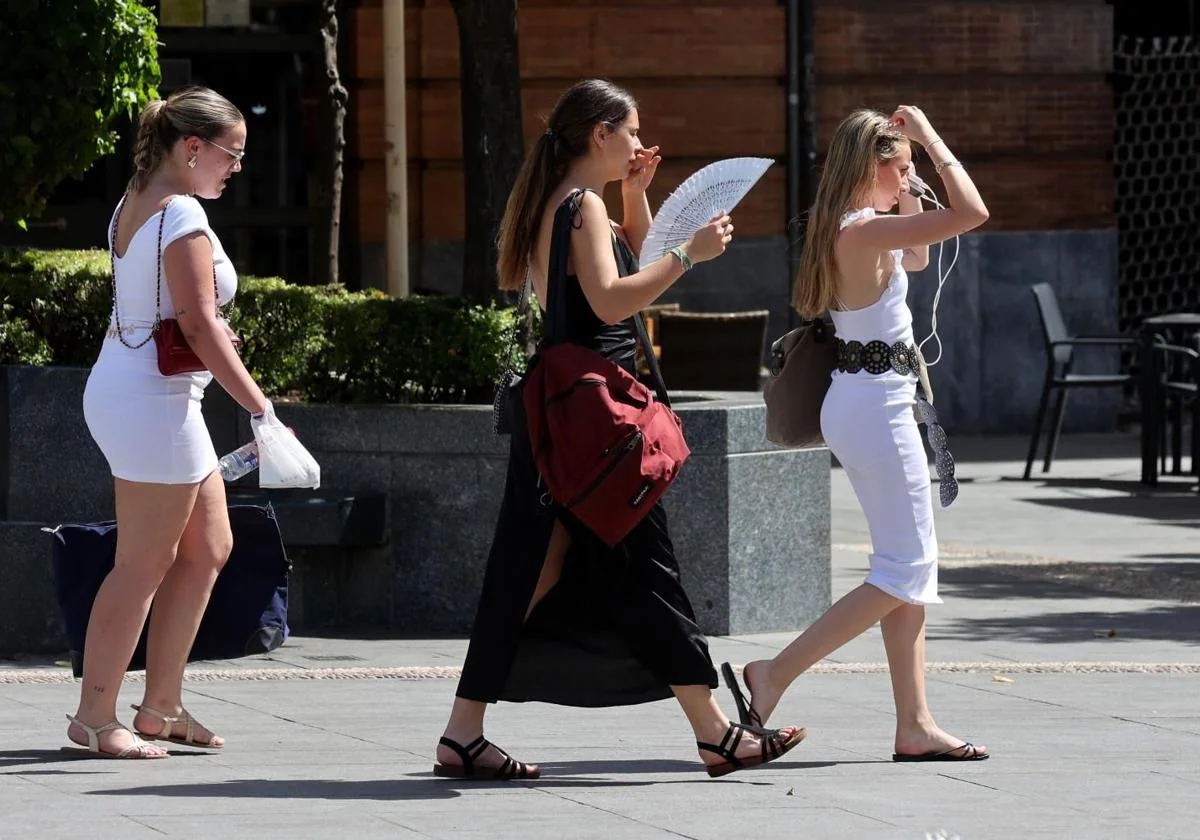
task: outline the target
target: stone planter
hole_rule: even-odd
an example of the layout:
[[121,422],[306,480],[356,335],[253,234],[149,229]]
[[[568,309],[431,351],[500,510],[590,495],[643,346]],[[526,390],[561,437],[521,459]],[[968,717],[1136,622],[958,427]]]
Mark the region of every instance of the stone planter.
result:
[[[411,634],[466,633],[470,628],[503,487],[509,442],[490,432],[491,406],[322,405],[279,404],[276,413],[293,428],[322,464],[324,495],[350,498],[386,493],[389,508],[383,540],[367,544],[326,545],[283,527],[293,561],[292,622],[297,632],[328,628]],[[799,629],[814,620],[830,603],[829,450],[780,450],[765,441],[760,394],[679,394],[676,403],[694,454],[665,500],[686,586],[706,633],[727,634]],[[0,523],[7,537],[0,546],[0,654],[61,649],[45,525],[112,518],[112,483],[105,461],[88,435],[81,408],[85,369],[0,367]],[[205,416],[220,453],[251,439],[248,419],[216,385],[205,396]],[[253,476],[233,490],[254,488]]]
[[[676,401],[693,454],[665,501],[685,584],[705,632],[719,635],[797,629],[813,621],[830,604],[830,457],[827,449],[781,450],[768,443],[763,435],[765,409],[758,394],[679,394]],[[391,498],[390,626],[403,633],[466,632],[470,628],[503,489],[508,441],[491,433],[491,406],[414,406],[278,405],[277,414],[294,429],[322,464],[323,482],[353,491],[386,491]],[[376,559],[364,574],[378,585],[386,571]]]

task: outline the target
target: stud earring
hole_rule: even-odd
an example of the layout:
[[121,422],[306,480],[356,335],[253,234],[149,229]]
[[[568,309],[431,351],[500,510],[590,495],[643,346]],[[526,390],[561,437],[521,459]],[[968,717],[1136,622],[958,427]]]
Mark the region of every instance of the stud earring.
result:
[[197,164],[197,158],[194,154],[188,161],[187,164],[189,168],[194,169]]

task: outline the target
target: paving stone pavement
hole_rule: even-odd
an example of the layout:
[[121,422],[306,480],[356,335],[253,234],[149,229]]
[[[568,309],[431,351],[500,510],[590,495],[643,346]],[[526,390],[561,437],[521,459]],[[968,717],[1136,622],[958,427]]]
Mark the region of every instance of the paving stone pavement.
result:
[[[807,725],[809,739],[779,763],[711,782],[703,774],[680,712],[671,701],[624,709],[576,710],[536,704],[501,704],[489,715],[489,735],[520,758],[542,762],[544,779],[516,784],[473,784],[432,778],[432,752],[451,700],[465,642],[455,639],[294,639],[270,657],[195,665],[185,690],[187,707],[230,741],[223,752],[177,751],[165,762],[79,761],[58,752],[78,686],[54,662],[29,659],[0,665],[0,838],[292,838],[767,838],[1196,838],[1200,831],[1200,604],[1194,589],[1200,566],[1200,502],[1194,480],[1172,479],[1153,493],[1138,487],[1134,439],[1068,438],[1048,481],[1018,482],[1023,440],[955,441],[962,492],[954,508],[937,511],[946,604],[929,612],[929,694],[937,718],[948,729],[992,748],[992,760],[975,764],[901,765],[891,763],[892,704],[878,629],[870,631],[796,682],[773,721]],[[835,596],[862,580],[867,531],[843,476],[834,470]],[[777,650],[792,633],[712,639],[714,660],[741,663]],[[122,701],[139,701],[136,674],[125,686]]]

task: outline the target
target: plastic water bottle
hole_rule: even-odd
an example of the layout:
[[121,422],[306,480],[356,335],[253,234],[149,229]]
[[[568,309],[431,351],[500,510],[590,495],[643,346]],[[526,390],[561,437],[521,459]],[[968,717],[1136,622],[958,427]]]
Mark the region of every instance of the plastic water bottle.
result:
[[252,441],[225,455],[218,460],[221,477],[227,482],[232,482],[248,474],[259,467],[259,451],[257,442]]

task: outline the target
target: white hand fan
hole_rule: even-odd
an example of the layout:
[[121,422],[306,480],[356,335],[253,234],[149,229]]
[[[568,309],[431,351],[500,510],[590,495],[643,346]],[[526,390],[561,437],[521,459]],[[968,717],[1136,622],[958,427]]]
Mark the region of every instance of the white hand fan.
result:
[[771,158],[740,157],[719,160],[697,171],[676,188],[660,207],[646,235],[639,260],[641,266],[646,266],[659,259],[672,248],[686,243],[694,233],[708,223],[720,212],[730,213],[774,162]]

